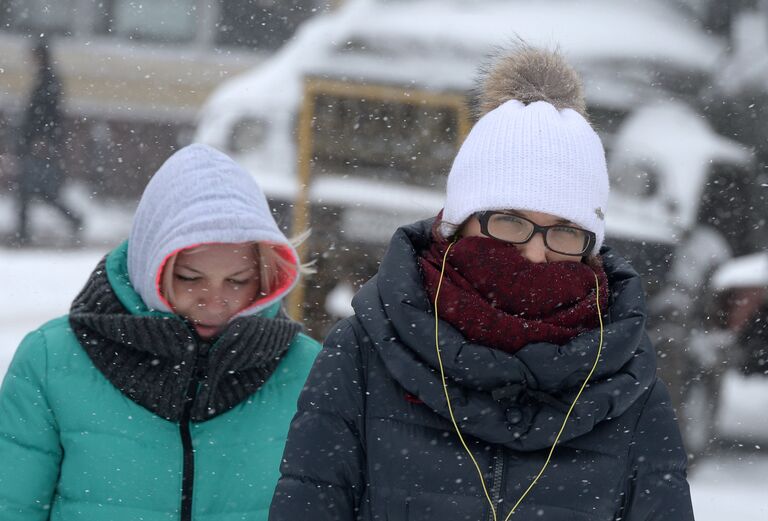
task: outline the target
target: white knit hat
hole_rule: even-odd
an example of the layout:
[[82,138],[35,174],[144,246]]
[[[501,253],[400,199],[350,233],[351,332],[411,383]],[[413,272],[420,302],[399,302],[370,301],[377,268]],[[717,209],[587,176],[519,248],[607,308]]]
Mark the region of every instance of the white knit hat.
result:
[[[508,81],[500,87],[503,93],[491,92],[490,97],[502,98],[498,104],[477,122],[462,145],[453,163],[448,179],[441,232],[448,237],[453,230],[452,225],[460,225],[473,214],[480,211],[510,209],[543,212],[568,220],[596,234],[597,238],[593,253],[597,253],[603,243],[605,231],[604,218],[609,189],[604,149],[597,134],[579,111],[584,111],[580,83],[576,74],[557,54],[528,49],[507,56],[490,74],[491,85],[483,85],[484,90],[499,90],[499,82]],[[564,85],[575,91],[562,99],[550,94]],[[485,99],[486,107],[494,101]],[[518,59],[522,52],[526,60]],[[521,87],[520,77],[525,80]],[[502,76],[500,81],[494,74]]]

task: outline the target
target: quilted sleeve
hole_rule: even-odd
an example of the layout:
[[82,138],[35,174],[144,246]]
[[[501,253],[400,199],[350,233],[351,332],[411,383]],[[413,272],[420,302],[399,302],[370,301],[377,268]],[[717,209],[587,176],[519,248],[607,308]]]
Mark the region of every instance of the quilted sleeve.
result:
[[693,521],[694,517],[686,471],[687,459],[679,429],[671,407],[668,393],[663,383],[658,379],[638,421],[633,442],[629,487],[623,511],[617,518],[626,521]]
[[35,331],[22,340],[0,388],[0,481],[0,519],[7,521],[43,521],[48,519],[59,473],[59,468],[62,456],[58,428],[46,395],[47,347],[43,332]]
[[348,320],[344,321],[329,335],[313,366],[298,402],[298,409],[290,428],[281,466],[281,476],[272,501],[269,518],[272,521],[311,519],[315,521],[340,520],[351,521],[358,517],[363,487],[364,452],[361,438],[364,414],[364,370],[354,331]]

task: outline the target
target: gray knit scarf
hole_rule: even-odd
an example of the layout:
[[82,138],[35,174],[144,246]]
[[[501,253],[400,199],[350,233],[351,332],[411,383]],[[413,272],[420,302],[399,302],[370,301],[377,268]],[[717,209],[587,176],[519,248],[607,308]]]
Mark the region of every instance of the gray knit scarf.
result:
[[113,385],[137,404],[170,421],[180,422],[191,384],[196,377],[198,385],[190,411],[190,420],[194,422],[206,421],[231,409],[254,394],[269,378],[300,328],[299,324],[287,318],[241,317],[232,321],[212,346],[202,343],[182,319],[132,315],[120,303],[107,278],[103,259],[71,306],[69,321],[78,340],[94,364]]

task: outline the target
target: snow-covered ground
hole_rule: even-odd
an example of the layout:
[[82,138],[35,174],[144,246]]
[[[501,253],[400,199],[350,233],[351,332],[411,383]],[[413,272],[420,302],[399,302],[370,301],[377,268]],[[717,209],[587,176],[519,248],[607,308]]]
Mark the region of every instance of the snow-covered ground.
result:
[[[730,373],[725,380],[720,430],[724,437],[738,441],[741,446],[731,452],[726,451],[700,464],[690,478],[697,521],[720,521],[732,519],[743,521],[763,521],[768,519],[768,496],[765,492],[765,480],[768,474],[768,378],[746,379]],[[126,229],[125,218],[111,220],[97,209],[91,207],[89,215],[99,215],[86,235],[87,248],[75,250],[27,249],[22,250],[0,247],[0,365],[0,378],[4,375],[16,347],[26,333],[47,320],[66,312],[72,299],[81,288],[90,272],[102,256]],[[13,222],[8,199],[0,197],[0,233],[9,233],[8,222]],[[42,210],[39,216],[45,224],[57,227],[56,218]]]

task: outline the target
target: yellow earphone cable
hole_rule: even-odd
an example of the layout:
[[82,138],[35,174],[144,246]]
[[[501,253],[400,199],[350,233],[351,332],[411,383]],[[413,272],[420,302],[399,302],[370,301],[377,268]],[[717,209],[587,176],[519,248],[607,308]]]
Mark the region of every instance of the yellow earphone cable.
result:
[[447,248],[443,258],[438,286],[436,292],[434,304],[435,324],[435,338],[438,363],[441,375],[441,379],[450,417],[460,441],[473,463],[480,477],[481,483],[483,489],[487,500],[492,510],[494,521],[496,521],[496,511],[487,489],[480,467],[467,445],[456,422],[451,404],[446,381],[444,368],[442,363],[441,352],[439,348],[438,338],[438,327],[439,323],[438,316],[438,299],[443,279],[445,268],[445,263],[448,253],[455,242],[454,240]]
[[[467,445],[455,419],[449,396],[439,343],[438,326],[439,322],[438,313],[438,299],[444,275],[446,261],[448,253],[455,242],[454,240],[447,248],[443,258],[439,280],[434,303],[435,325],[435,343],[442,384],[451,421],[462,445],[472,461],[480,478],[481,484],[487,500],[492,512],[494,521],[497,521],[497,513],[489,493],[479,465]],[[599,279],[595,273],[596,291],[596,302],[600,328],[600,334],[597,355],[590,371],[569,408],[559,431],[551,447],[547,457],[541,469],[529,486],[514,505],[503,521],[508,521],[520,504],[536,484],[548,466],[557,444],[564,430],[568,420],[577,402],[597,367],[602,350],[604,329],[599,299]]]

